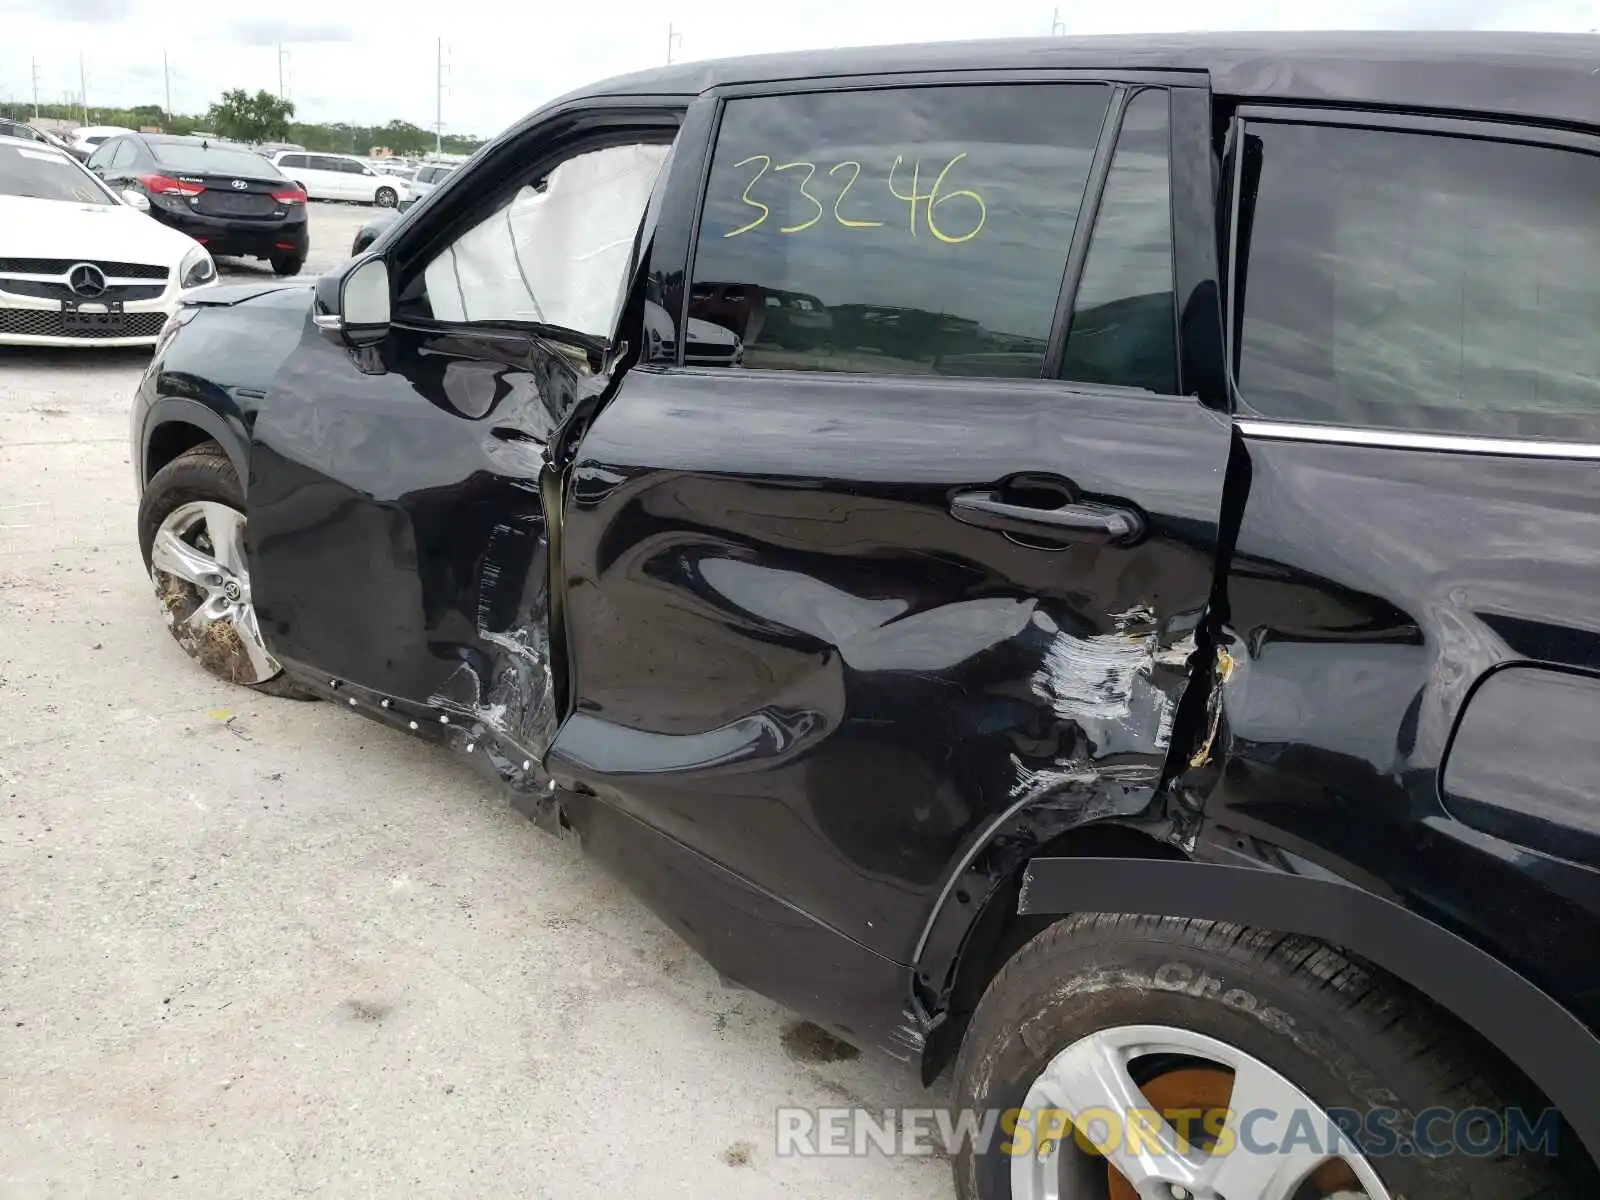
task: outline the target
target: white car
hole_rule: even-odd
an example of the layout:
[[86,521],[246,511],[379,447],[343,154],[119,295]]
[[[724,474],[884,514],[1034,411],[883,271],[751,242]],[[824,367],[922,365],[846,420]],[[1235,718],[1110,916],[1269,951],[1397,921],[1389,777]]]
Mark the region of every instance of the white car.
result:
[[361,159],[354,156],[300,151],[283,151],[272,156],[273,163],[312,199],[351,201],[392,208],[409,195],[407,182],[397,177],[380,174]]
[[33,141],[0,136],[0,345],[121,346],[153,345],[185,290],[215,284],[217,270],[207,250],[187,235],[155,221],[97,179],[66,152]]
[[85,159],[103,143],[111,138],[134,131],[125,127],[107,126],[91,126],[80,128],[73,133],[68,147],[80,160]]

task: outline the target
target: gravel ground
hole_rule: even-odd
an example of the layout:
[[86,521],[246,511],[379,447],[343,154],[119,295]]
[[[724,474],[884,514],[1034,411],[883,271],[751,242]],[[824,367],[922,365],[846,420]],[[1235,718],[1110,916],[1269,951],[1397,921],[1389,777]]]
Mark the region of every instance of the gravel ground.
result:
[[[329,705],[278,700],[215,683],[188,662],[163,626],[135,547],[126,411],[146,356],[139,353],[0,350],[0,913],[0,1196],[506,1196],[923,1198],[949,1196],[948,1166],[933,1159],[779,1159],[774,1152],[777,1107],[928,1105],[930,1098],[904,1069],[868,1056],[825,1061],[793,1032],[794,1016],[750,994],[731,990],[617,883],[512,812],[495,788],[443,753]],[[313,205],[313,270],[338,262],[370,209]],[[225,274],[257,274],[264,266],[225,264]]]

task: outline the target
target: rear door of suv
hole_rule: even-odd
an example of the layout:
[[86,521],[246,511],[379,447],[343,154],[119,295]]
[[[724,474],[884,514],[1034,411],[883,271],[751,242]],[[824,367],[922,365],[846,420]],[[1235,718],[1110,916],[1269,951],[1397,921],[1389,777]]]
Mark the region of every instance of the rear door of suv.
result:
[[1207,808],[1220,846],[1271,860],[1285,851],[1349,879],[1383,879],[1401,901],[1447,923],[1600,1023],[1600,956],[1573,950],[1593,942],[1600,832],[1593,796],[1594,713],[1600,710],[1600,172],[1600,137],[1572,130],[1445,116],[1254,106],[1240,110],[1232,132],[1232,183],[1238,215],[1230,323],[1240,432],[1251,479],[1227,584],[1232,670],[1223,695],[1228,766]]
[[[685,335],[649,328],[644,355],[583,438],[565,501],[560,551],[573,712],[549,754],[553,774],[880,954],[905,963],[953,862],[1005,813],[1040,804],[1110,815],[1144,810],[1162,779],[1212,577],[1230,434],[1216,368],[1220,362],[1209,94],[1188,75],[1030,72],[875,78],[723,89],[692,109],[650,252],[651,313],[681,330],[713,330],[733,347],[719,366],[684,363]],[[729,308],[731,294],[805,298],[804,320],[764,321],[765,304]]]

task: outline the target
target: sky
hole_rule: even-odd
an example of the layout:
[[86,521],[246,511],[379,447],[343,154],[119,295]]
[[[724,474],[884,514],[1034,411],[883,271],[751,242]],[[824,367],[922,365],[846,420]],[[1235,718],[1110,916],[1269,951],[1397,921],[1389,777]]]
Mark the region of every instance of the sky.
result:
[[795,0],[778,4],[729,0],[499,0],[270,0],[249,4],[169,0],[0,0],[0,100],[32,100],[35,63],[41,100],[58,102],[80,90],[80,56],[89,105],[163,104],[168,78],[175,110],[200,113],[228,87],[279,91],[280,44],[285,91],[303,120],[371,124],[398,118],[432,129],[436,120],[437,39],[446,45],[442,118],[445,132],[489,136],[554,96],[598,79],[663,64],[670,44],[677,61],[803,48],[991,37],[1081,33],[1270,29],[1461,29],[1587,31],[1600,27],[1600,0],[1302,0],[1293,6],[1278,0],[1125,0],[1093,4],[1030,0]]

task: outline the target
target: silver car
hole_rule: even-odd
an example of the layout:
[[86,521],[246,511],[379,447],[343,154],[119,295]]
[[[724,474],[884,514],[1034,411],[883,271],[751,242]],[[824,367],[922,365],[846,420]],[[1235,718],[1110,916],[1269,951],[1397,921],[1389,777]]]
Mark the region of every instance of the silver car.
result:
[[420,200],[446,179],[457,168],[455,164],[424,164],[418,168],[411,182],[411,195],[414,200]]

